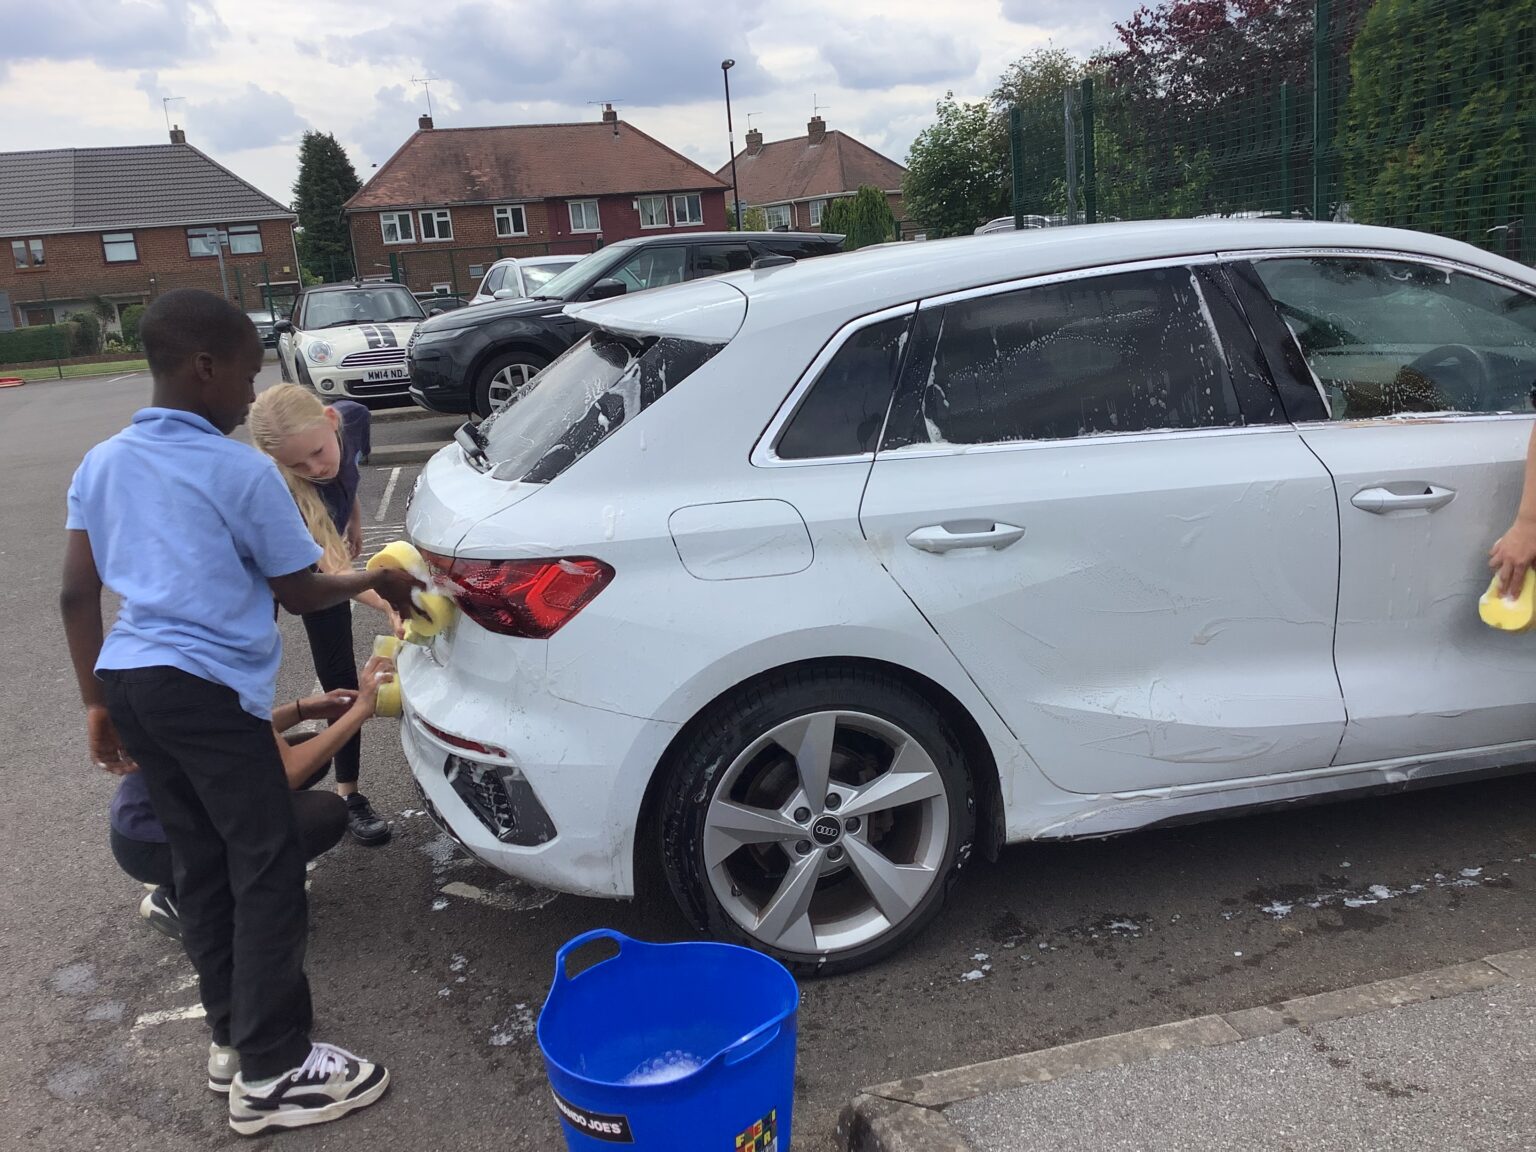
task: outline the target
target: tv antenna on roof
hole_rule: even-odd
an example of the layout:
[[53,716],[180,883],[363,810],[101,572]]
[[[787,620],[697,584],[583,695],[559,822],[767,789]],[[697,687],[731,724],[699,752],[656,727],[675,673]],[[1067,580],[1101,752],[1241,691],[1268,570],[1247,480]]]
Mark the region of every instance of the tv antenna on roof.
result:
[[171,122],[169,118],[168,106],[170,102],[177,101],[183,101],[187,98],[179,97],[162,97],[162,105],[165,118],[167,131],[171,130]]
[[423,86],[426,94],[427,104],[427,114],[430,119],[433,114],[430,90],[430,83],[439,81],[443,78],[429,77],[420,78],[412,77],[410,82]]
[[817,101],[817,94],[813,92],[813,116],[818,115],[820,111],[831,107],[827,105],[820,105]]
[[747,112],[748,126],[749,131],[753,130],[752,118],[757,115],[763,114],[760,112]]

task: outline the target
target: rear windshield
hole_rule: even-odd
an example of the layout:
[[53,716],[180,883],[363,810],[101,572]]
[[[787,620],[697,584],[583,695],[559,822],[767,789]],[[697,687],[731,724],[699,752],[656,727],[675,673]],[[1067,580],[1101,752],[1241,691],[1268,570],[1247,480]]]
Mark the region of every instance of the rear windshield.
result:
[[531,380],[479,428],[486,440],[486,454],[498,478],[544,484],[559,475],[628,421],[632,420],[712,358],[724,346],[670,337],[631,338],[599,330],[586,337]]

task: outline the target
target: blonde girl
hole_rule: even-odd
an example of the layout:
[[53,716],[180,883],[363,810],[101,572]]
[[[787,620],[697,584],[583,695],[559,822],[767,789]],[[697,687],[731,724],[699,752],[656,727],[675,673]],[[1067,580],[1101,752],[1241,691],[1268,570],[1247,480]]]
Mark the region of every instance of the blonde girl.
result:
[[[277,464],[315,541],[325,552],[320,566],[327,572],[348,572],[362,549],[361,512],[358,500],[359,460],[369,452],[370,412],[363,404],[341,400],[328,407],[304,387],[285,382],[258,394],[246,420],[254,443]],[[324,691],[359,688],[350,604],[344,602],[334,608],[303,615],[316,674]],[[374,847],[390,840],[390,825],[379,818],[358,788],[362,739],[359,731],[335,755],[336,790],[348,804],[348,830],[359,843]],[[400,623],[383,599],[369,591],[356,599],[386,613],[397,630]]]

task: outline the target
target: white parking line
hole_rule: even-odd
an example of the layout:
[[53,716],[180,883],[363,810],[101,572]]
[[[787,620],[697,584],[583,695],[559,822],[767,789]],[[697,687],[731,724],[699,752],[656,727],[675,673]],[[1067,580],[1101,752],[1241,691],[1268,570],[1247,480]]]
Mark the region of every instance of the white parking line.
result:
[[109,384],[132,378],[144,374],[141,372],[135,372],[111,378],[106,382]]
[[135,1021],[132,1027],[133,1032],[144,1028],[180,1020],[198,1019],[206,1017],[206,1011],[200,1002],[187,1007],[148,1012],[140,1015]]
[[382,521],[387,513],[402,469],[397,465],[392,470],[384,491],[382,499],[375,517],[376,522]]

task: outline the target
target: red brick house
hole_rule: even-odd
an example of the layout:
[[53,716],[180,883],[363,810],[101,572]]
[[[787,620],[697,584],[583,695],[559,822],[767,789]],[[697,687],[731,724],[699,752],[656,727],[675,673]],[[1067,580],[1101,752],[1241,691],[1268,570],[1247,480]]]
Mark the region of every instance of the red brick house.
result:
[[[821,214],[829,200],[855,194],[861,186],[872,186],[886,193],[895,220],[903,221],[902,181],[907,169],[840,131],[828,131],[820,115],[811,118],[806,136],[765,143],[761,132],[753,129],[746,134],[744,150],[736,155],[737,194],[744,209],[755,207],[765,210],[768,228],[786,227],[797,231],[821,231]],[[728,184],[732,176],[729,162],[715,174]]]
[[597,122],[435,129],[429,116],[420,117],[419,128],[346,205],[356,269],[364,276],[393,274],[415,290],[471,294],[487,266],[499,257],[590,252],[607,243],[660,231],[726,228],[726,182],[619,118],[610,105]]
[[168,144],[0,153],[0,330],[53,322],[72,312],[94,311],[96,300],[105,300],[117,311],[174,287],[193,286],[221,292],[217,253],[202,233],[211,227],[229,235],[224,260],[230,300],[248,309],[260,308],[265,278],[290,295],[298,281],[293,212],[189,145],[178,128]]

